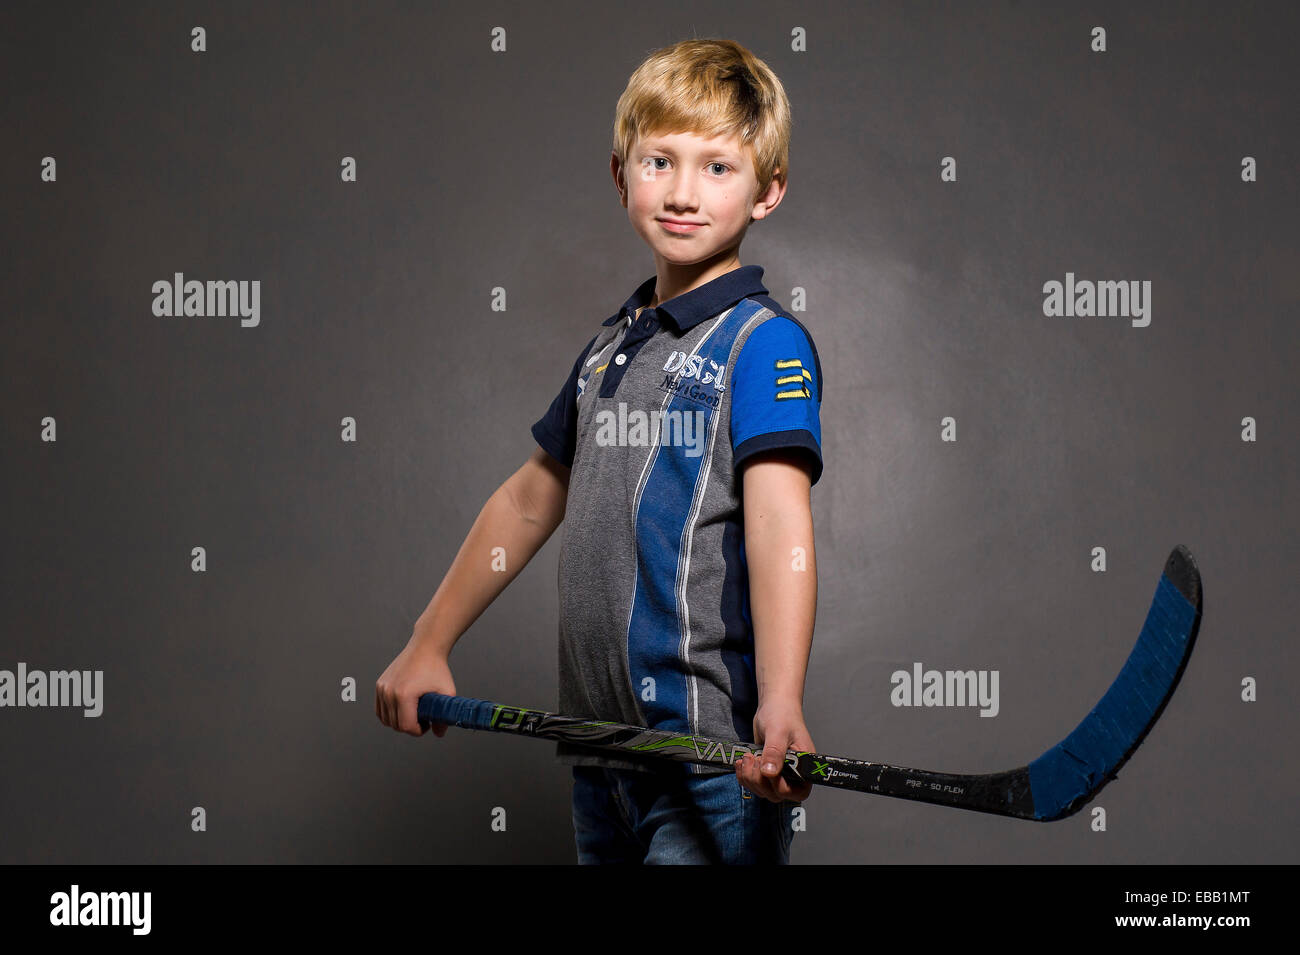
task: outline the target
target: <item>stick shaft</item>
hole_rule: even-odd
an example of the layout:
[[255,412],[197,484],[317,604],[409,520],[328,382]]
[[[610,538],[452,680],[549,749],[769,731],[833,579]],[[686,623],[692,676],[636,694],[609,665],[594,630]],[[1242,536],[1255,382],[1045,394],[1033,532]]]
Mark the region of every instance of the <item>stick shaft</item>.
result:
[[[763,752],[758,744],[673,733],[605,721],[595,721],[464,697],[427,693],[420,698],[418,712],[421,723],[441,723],[464,728],[531,736],[599,749],[705,765],[730,767],[742,754]],[[814,753],[788,751],[783,771],[787,779],[1029,819],[1034,815],[1024,768],[983,776],[937,773]]]

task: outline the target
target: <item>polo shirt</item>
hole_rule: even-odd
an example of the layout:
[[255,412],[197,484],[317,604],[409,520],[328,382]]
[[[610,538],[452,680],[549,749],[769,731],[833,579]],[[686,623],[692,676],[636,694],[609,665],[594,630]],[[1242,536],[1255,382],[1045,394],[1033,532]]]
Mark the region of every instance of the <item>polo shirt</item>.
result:
[[[559,558],[559,712],[569,716],[632,724],[676,733],[753,742],[752,723],[758,704],[739,465],[754,454],[776,448],[798,449],[809,463],[814,485],[822,472],[820,409],[823,378],[816,346],[806,328],[766,294],[760,266],[743,266],[650,309],[657,278],[644,281],[580,351],[565,383],[531,431],[540,447],[571,470]],[[590,750],[561,741],[556,755],[563,764],[661,770],[673,765],[696,775],[734,772],[729,766],[676,764]]]

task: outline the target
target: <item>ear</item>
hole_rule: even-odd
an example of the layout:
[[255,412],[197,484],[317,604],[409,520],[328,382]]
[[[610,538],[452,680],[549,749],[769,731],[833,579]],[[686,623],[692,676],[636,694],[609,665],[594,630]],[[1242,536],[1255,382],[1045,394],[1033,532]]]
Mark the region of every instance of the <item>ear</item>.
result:
[[778,167],[773,173],[772,179],[767,189],[761,195],[756,196],[755,203],[751,216],[751,220],[756,221],[766,217],[779,205],[786,191],[786,183],[784,172]]
[[627,188],[625,174],[619,161],[617,152],[612,150],[610,166],[612,176],[623,207],[627,207]]

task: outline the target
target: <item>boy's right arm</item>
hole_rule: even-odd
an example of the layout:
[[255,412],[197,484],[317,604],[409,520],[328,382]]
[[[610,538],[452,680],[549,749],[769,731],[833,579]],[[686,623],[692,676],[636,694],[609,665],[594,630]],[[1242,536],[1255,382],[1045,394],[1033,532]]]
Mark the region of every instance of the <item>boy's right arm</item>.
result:
[[[564,519],[570,470],[538,447],[528,461],[496,490],[486,502],[430,602],[415,624],[406,646],[381,675],[376,684],[376,714],[387,727],[416,736],[425,734],[417,719],[417,701],[424,692],[456,693],[448,662],[450,651],[460,637],[533,557]],[[492,570],[492,550],[497,547],[505,548],[507,570]],[[433,724],[432,729],[440,737],[446,733],[446,724]]]

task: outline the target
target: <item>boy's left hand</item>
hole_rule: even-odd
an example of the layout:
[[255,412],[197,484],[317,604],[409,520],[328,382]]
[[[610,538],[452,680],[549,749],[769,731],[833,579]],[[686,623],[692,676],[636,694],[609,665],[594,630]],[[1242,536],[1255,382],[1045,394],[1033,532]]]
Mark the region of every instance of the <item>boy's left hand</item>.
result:
[[746,789],[773,802],[789,801],[802,802],[811,794],[812,784],[808,782],[793,786],[781,773],[787,750],[815,752],[815,746],[804,723],[801,707],[797,704],[761,704],[754,719],[755,741],[764,745],[761,759],[747,754],[734,764],[738,780]]

